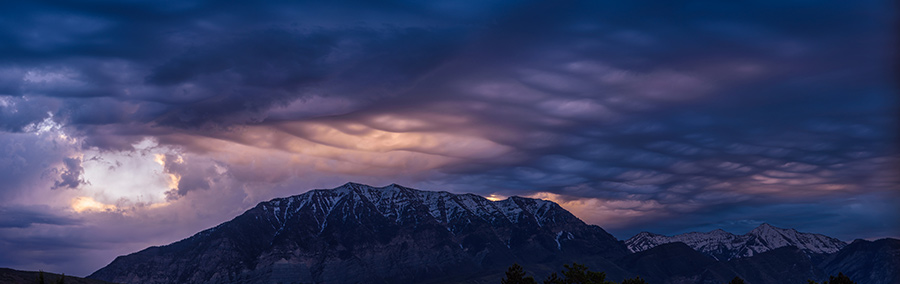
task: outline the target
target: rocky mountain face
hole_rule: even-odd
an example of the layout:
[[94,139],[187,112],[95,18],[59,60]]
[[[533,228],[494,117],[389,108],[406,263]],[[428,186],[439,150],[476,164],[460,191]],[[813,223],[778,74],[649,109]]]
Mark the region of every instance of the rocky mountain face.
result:
[[858,240],[853,242],[840,251],[827,257],[820,265],[827,275],[836,275],[840,271],[858,283],[900,283],[900,240],[887,238],[874,241]]
[[563,263],[578,261],[606,271],[610,276],[619,277],[627,273],[612,262],[630,253],[624,244],[599,227],[586,224],[553,202],[519,197],[513,197],[500,201],[491,201],[477,195],[422,191],[395,185],[378,188],[359,184],[349,183],[331,190],[314,190],[300,195],[263,202],[230,221],[173,244],[149,248],[117,259],[88,277],[114,282],[131,283],[419,283],[455,281],[485,277],[494,283],[512,262],[554,270]]
[[688,233],[672,236],[667,236],[644,232],[638,234],[625,241],[627,248],[633,252],[640,252],[667,243],[682,242],[694,249],[718,260],[728,260],[753,256],[765,252],[778,248],[789,246],[794,246],[811,255],[820,255],[836,253],[847,244],[837,239],[818,234],[802,233],[795,230],[778,228],[765,223],[743,235],[735,235],[720,229],[704,233],[696,232]]
[[311,191],[300,195],[263,202],[230,221],[169,245],[153,247],[116,259],[109,265],[93,273],[89,278],[121,283],[497,283],[511,263],[519,263],[539,280],[573,262],[584,264],[592,270],[606,272],[609,280],[618,281],[639,275],[651,283],[667,284],[696,283],[722,284],[737,276],[753,284],[805,283],[807,279],[822,281],[841,271],[859,283],[876,284],[900,284],[900,240],[885,239],[872,242],[859,240],[848,245],[836,239],[763,225],[744,235],[734,235],[721,230],[668,237],[649,233],[641,233],[625,242],[619,241],[598,226],[586,224],[553,202],[519,197],[491,201],[477,195],[415,190],[397,185],[378,187],[349,183],[335,189]]
[[[717,268],[716,260],[694,250],[685,244],[680,242],[664,244],[627,256],[621,260],[622,267],[640,276],[650,283],[703,283],[702,278],[704,273],[712,268]],[[720,283],[725,283],[733,278],[731,271],[725,270],[718,274],[706,277]]]
[[807,254],[804,250],[794,246],[784,246],[760,253],[750,257],[733,259],[722,264],[748,283],[806,283],[809,278],[818,282],[827,279],[827,274],[816,266],[816,261]]

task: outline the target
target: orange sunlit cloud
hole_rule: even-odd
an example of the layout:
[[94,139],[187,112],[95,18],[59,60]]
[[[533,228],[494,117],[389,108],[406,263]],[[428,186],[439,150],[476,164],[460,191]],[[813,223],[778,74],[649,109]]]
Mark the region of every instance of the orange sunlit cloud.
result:
[[549,200],[555,202],[581,219],[590,224],[602,224],[606,227],[614,228],[629,224],[642,219],[649,218],[658,218],[667,214],[666,208],[661,204],[655,200],[611,200],[596,198],[573,198],[549,192],[538,192],[525,197]]
[[[292,122],[273,126],[251,126],[243,128],[240,132],[230,133],[216,137],[176,134],[165,138],[173,141],[186,142],[205,152],[217,153],[218,158],[239,164],[252,165],[261,160],[279,161],[279,168],[312,169],[343,173],[378,175],[427,171],[453,163],[477,159],[487,159],[505,154],[511,151],[510,147],[473,135],[438,132],[394,132],[378,129],[359,123]],[[404,121],[394,126],[401,128],[414,127],[415,121]],[[385,117],[379,123],[384,123]]]
[[87,211],[114,211],[118,210],[117,206],[109,204],[105,204],[97,201],[90,197],[81,196],[73,199],[70,204],[72,209],[77,212],[80,213]]

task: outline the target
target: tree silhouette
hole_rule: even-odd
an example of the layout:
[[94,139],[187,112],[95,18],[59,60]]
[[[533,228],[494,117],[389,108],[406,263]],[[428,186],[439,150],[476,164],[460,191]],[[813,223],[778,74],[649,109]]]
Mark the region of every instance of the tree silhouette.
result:
[[563,276],[561,278],[555,273],[551,274],[544,282],[544,284],[615,284],[612,282],[605,280],[606,274],[602,272],[589,271],[586,266],[575,263],[571,265],[564,265],[565,270],[561,272]]
[[[836,276],[829,276],[829,280],[827,281],[823,281],[822,284],[857,284],[841,272]],[[818,284],[818,283],[812,280],[808,280],[807,283],[810,284]]]
[[45,284],[45,280],[43,271],[41,269],[38,274],[38,284]]
[[648,284],[646,281],[639,276],[635,277],[637,278],[625,279],[620,283],[623,284]]
[[739,277],[737,276],[736,276],[729,282],[726,284],[745,284],[745,281]]
[[543,284],[566,284],[566,282],[564,280],[564,279],[558,277],[557,273],[554,272],[546,279],[543,282]]
[[515,263],[509,267],[505,274],[507,274],[505,278],[501,280],[501,284],[537,284],[536,280],[530,276],[525,276],[526,274],[522,266]]
[[833,284],[856,284],[855,282],[851,280],[848,276],[845,275],[841,272],[840,271],[837,277],[833,276],[830,276],[829,279],[828,283]]

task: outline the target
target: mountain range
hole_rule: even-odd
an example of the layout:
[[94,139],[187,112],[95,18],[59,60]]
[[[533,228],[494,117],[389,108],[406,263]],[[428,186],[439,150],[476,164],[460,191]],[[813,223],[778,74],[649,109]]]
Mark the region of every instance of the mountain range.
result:
[[805,283],[806,279],[821,280],[840,272],[877,284],[898,283],[900,240],[888,239],[873,242],[858,240],[848,245],[833,238],[763,225],[742,237],[718,231],[668,237],[643,232],[623,243],[598,226],[585,223],[554,202],[520,197],[491,201],[478,195],[416,190],[394,184],[382,188],[348,182],[338,188],[313,190],[299,195],[262,202],[231,220],[169,245],[153,247],[117,258],[87,278],[123,283],[497,283],[511,264],[518,263],[539,279],[573,262],[584,264],[592,270],[605,272],[610,280],[618,281],[639,275],[652,283],[725,283],[737,275],[751,283]]
[[0,268],[0,283],[41,283],[39,279],[43,278],[45,283],[55,283],[78,284],[114,284],[109,282],[99,280],[76,277],[62,274],[58,274],[40,271],[24,271],[6,268]]
[[631,252],[640,252],[667,243],[682,242],[694,249],[718,260],[730,260],[736,258],[748,257],[778,248],[788,246],[794,246],[811,255],[822,254],[831,254],[837,252],[848,244],[840,240],[819,234],[802,233],[795,230],[778,228],[764,222],[763,224],[743,235],[736,235],[719,229],[704,233],[694,232],[671,236],[667,236],[646,232],[642,232],[626,240],[625,244]]

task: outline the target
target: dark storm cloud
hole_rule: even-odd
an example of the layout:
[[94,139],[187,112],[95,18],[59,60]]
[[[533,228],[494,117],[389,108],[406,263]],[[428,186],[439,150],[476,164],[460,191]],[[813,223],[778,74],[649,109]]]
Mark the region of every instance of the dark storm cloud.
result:
[[[867,230],[870,235],[864,238],[879,238],[896,234],[895,227],[900,224],[893,218],[869,218],[873,213],[878,215],[891,211],[894,195],[883,193],[846,195],[842,198],[810,199],[794,202],[771,203],[758,200],[732,203],[712,206],[685,214],[680,218],[669,219],[665,222],[653,222],[654,233],[671,235],[689,232],[706,232],[719,229],[738,234],[744,234],[762,223],[768,223],[782,227],[791,227],[803,232],[819,233],[838,238],[847,242],[863,237],[853,232],[857,230]],[[629,237],[641,231],[640,225],[632,228],[615,229],[614,232],[622,238]],[[836,222],[841,226],[835,226]]]
[[[0,72],[0,90],[7,96],[46,96],[64,98],[69,102],[58,114],[71,116],[71,123],[77,125],[107,124],[132,121],[190,128],[207,124],[226,125],[264,121],[267,109],[312,96],[348,96],[364,104],[385,96],[393,96],[443,62],[462,42],[464,25],[427,25],[416,19],[388,18],[372,23],[339,24],[303,23],[322,17],[320,10],[331,10],[333,5],[312,4],[294,9],[275,2],[254,5],[193,2],[178,3],[179,8],[163,9],[158,5],[140,2],[118,3],[75,3],[51,2],[5,5],[5,23],[8,27],[0,37],[5,38],[3,57],[8,64]],[[82,106],[98,103],[131,111],[112,115],[94,111],[92,116],[78,109]],[[421,12],[422,7],[398,4],[397,8]],[[239,9],[242,13],[231,13],[232,9]]]
[[59,109],[60,102],[50,98],[38,97],[21,98],[5,96],[0,95],[0,131],[16,132],[20,132],[30,125],[35,125],[40,123],[44,120],[51,114]]
[[191,191],[198,190],[209,190],[212,184],[222,179],[222,173],[217,172],[215,164],[207,167],[198,167],[190,163],[190,161],[185,161],[184,158],[169,154],[164,156],[164,172],[178,176],[178,182],[175,187],[165,193],[168,200],[176,200]]
[[[544,132],[540,135],[503,138],[498,134],[487,135],[520,150],[520,161],[510,166],[461,165],[448,172],[462,184],[480,184],[466,189],[483,193],[526,194],[542,191],[577,197],[619,200],[652,200],[668,207],[664,211],[684,213],[703,209],[711,216],[728,215],[741,202],[786,202],[802,198],[829,200],[840,194],[896,191],[896,182],[882,182],[896,167],[896,101],[887,75],[890,67],[882,62],[892,44],[884,24],[887,16],[877,14],[870,6],[828,7],[813,11],[792,4],[782,7],[805,9],[798,15],[779,12],[749,15],[770,17],[749,19],[736,9],[723,14],[709,13],[696,17],[675,18],[669,12],[640,23],[624,21],[614,27],[632,27],[630,41],[612,45],[598,42],[595,50],[608,49],[609,55],[586,52],[577,48],[537,43],[528,47],[552,52],[569,51],[560,60],[598,60],[607,66],[571,65],[567,69],[531,60],[533,71],[518,77],[530,88],[573,103],[576,107],[565,108],[559,113],[535,103],[488,108],[476,114],[507,128]],[[876,14],[875,19],[841,22],[844,7]],[[804,21],[834,25],[826,35]],[[804,203],[805,210],[822,212],[826,208]],[[491,101],[520,99],[494,96],[484,98]],[[725,6],[690,7],[715,11]],[[897,218],[895,211],[883,210],[878,213]],[[880,42],[885,45],[863,45],[858,42]],[[588,80],[590,72],[598,72],[594,82]],[[719,25],[733,30],[715,31]],[[553,126],[541,127],[545,120]],[[685,208],[684,204],[704,204]],[[625,55],[637,56],[630,62]],[[701,220],[688,217],[688,223]],[[866,28],[882,25],[873,31]]]
[[[156,68],[147,78],[147,83],[166,86],[179,85],[170,89],[174,96],[195,97],[191,102],[172,104],[169,111],[158,119],[159,124],[181,126],[201,125],[205,123],[257,122],[266,119],[265,112],[274,106],[282,106],[298,99],[309,97],[311,92],[327,96],[348,97],[362,103],[368,103],[381,97],[391,97],[440,64],[457,44],[452,41],[457,35],[447,31],[428,29],[407,28],[401,29],[387,28],[383,30],[356,29],[343,31],[318,31],[307,34],[298,34],[282,30],[269,30],[254,33],[231,42],[210,45],[177,57]],[[192,87],[183,87],[188,82]]]
[[[607,84],[594,91],[656,98],[660,88],[669,89],[667,96],[683,96],[710,91],[711,79],[721,81],[729,78],[697,78],[688,73],[706,72],[708,61],[734,57],[738,60],[766,62],[783,59],[795,64],[773,70],[777,74],[815,66],[807,63],[848,65],[847,60],[871,59],[885,51],[859,52],[864,46],[855,46],[853,56],[834,57],[833,45],[848,48],[846,35],[867,43],[882,38],[856,33],[874,22],[846,21],[846,9],[867,12],[873,4],[846,5],[830,4],[814,9],[798,4],[755,3],[741,9],[714,3],[684,5],[584,4],[525,3],[501,13],[495,6],[462,7],[431,16],[437,8],[399,1],[370,13],[405,15],[369,23],[323,22],[315,12],[347,9],[338,5],[313,4],[298,7],[296,16],[285,3],[271,2],[253,5],[187,2],[165,8],[145,2],[76,4],[54,1],[28,4],[7,4],[8,24],[20,27],[5,29],[9,50],[4,57],[19,63],[4,70],[3,89],[11,96],[27,95],[87,98],[70,100],[60,114],[71,114],[71,124],[96,124],[137,121],[180,127],[194,127],[209,124],[256,123],[267,120],[269,109],[312,96],[347,96],[356,103],[339,114],[399,101],[379,99],[411,94],[405,91],[424,76],[462,52],[477,59],[509,66],[542,64],[560,50],[572,58],[605,61],[614,69],[632,73],[625,81]],[[520,78],[537,89],[580,98],[596,94],[572,94],[556,87],[573,88],[564,82],[555,87],[538,73]],[[80,106],[106,104],[120,112],[130,106],[130,113],[79,112]],[[826,35],[807,23],[814,20],[835,26]],[[620,102],[604,101],[598,106],[622,112]],[[743,91],[757,97],[780,94],[763,91]],[[796,48],[795,54],[779,56],[778,49]],[[547,102],[543,111],[560,105]],[[223,13],[236,8],[243,13]],[[465,21],[434,21],[442,18]],[[293,118],[309,117],[297,112]],[[535,53],[550,53],[546,59]],[[674,69],[687,68],[685,75]],[[745,14],[746,9],[760,12]],[[350,15],[361,11],[350,9]],[[444,91],[441,96],[454,96]]]
[[[602,139],[600,143],[591,139],[580,145],[570,145],[556,149],[542,149],[550,153],[536,153],[533,160],[509,169],[498,169],[488,174],[492,176],[490,187],[506,187],[512,181],[525,182],[525,186],[553,192],[585,197],[613,198],[624,191],[633,199],[635,195],[666,202],[680,202],[696,198],[710,187],[727,181],[736,183],[729,188],[740,193],[741,187],[750,184],[772,187],[791,184],[798,193],[817,185],[847,185],[850,191],[877,190],[872,187],[863,188],[865,180],[877,174],[872,170],[892,168],[892,162],[879,162],[875,157],[893,157],[891,125],[872,127],[853,126],[852,120],[831,124],[826,131],[810,126],[787,124],[783,130],[759,127],[728,130],[728,120],[712,123],[704,127],[691,127],[670,122],[661,124],[658,131],[630,133],[633,127],[624,126],[625,131]],[[564,188],[581,183],[588,184],[596,190],[569,192]],[[861,136],[845,131],[856,127],[869,129]],[[891,190],[895,185],[889,185],[878,190]],[[723,196],[723,201],[731,200],[732,196]],[[524,165],[532,170],[522,170]],[[462,171],[468,175],[476,172]],[[744,181],[742,186],[735,181]]]
[[20,87],[23,75],[22,71],[11,68],[0,73],[0,95],[5,95],[9,96],[20,93]]
[[52,208],[48,206],[15,206],[13,207],[0,207],[0,228],[26,228],[36,224],[61,225],[72,225],[79,224],[80,221],[68,217],[55,215]]
[[81,158],[63,158],[63,168],[58,169],[59,175],[59,179],[54,182],[52,189],[65,188],[76,188],[83,184],[87,184],[83,177],[84,169],[81,164],[82,162]]
[[0,204],[16,204],[11,202],[23,196],[27,196],[37,191],[50,189],[59,176],[59,172],[55,168],[62,164],[62,160],[67,157],[72,149],[66,146],[64,142],[54,139],[28,133],[0,133],[4,139],[0,139],[0,181],[0,196],[6,202]]

